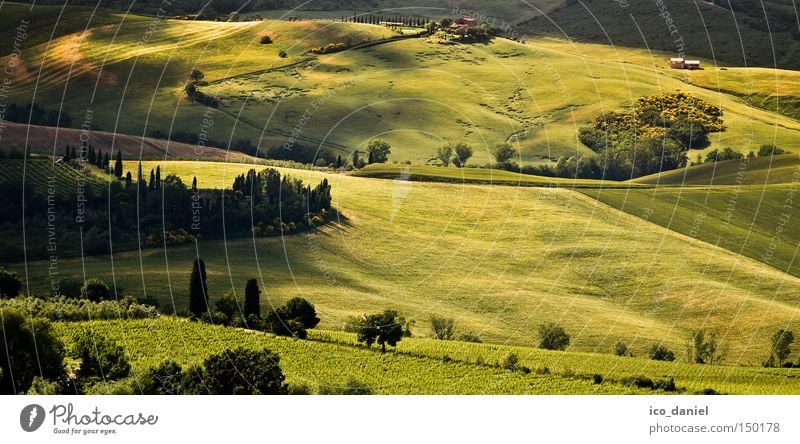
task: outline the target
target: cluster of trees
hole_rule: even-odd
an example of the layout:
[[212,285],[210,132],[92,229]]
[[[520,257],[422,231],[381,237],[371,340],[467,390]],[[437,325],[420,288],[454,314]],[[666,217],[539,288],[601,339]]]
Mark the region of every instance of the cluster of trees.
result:
[[[706,153],[705,159],[701,159],[699,154],[698,157],[698,163],[711,163],[728,160],[738,160],[744,158],[744,154],[729,147],[727,147],[721,150],[715,149]],[[772,144],[765,144],[760,146],[757,152],[751,151],[747,154],[746,158],[767,157],[775,155],[787,154],[788,152]]]
[[284,305],[270,310],[266,315],[262,315],[260,301],[261,292],[256,279],[251,279],[246,282],[243,300],[239,300],[234,292],[228,293],[215,302],[215,309],[211,308],[207,282],[207,273],[205,263],[201,257],[194,260],[190,277],[189,292],[189,311],[195,319],[206,321],[215,324],[271,332],[277,335],[294,337],[305,340],[307,336],[307,330],[315,328],[320,321],[313,304],[302,298],[296,297],[290,300]]
[[68,113],[57,110],[48,110],[36,104],[29,103],[25,105],[19,105],[13,103],[7,106],[3,115],[3,120],[19,123],[29,123],[33,125],[48,126],[57,126],[63,128],[70,128],[72,125],[72,118]]
[[[367,158],[365,162],[359,149],[355,149],[351,155],[350,163],[353,168],[361,168],[368,164],[381,163],[387,163],[391,152],[391,145],[383,139],[371,139],[367,145]],[[346,164],[339,156],[334,165],[338,168],[340,168]]]
[[217,109],[221,103],[216,97],[210,96],[200,91],[199,87],[207,84],[203,82],[204,74],[203,72],[197,69],[193,69],[189,76],[189,81],[185,87],[184,90],[190,102],[197,102],[204,106]]
[[454,145],[448,144],[444,145],[438,149],[434,157],[442,166],[447,167],[452,164],[459,168],[465,167],[469,159],[473,156],[474,152],[473,148],[465,143],[461,142]]
[[796,363],[788,362],[787,361],[791,354],[791,346],[796,338],[791,330],[779,329],[772,337],[772,346],[768,357],[763,364],[766,367],[796,367],[800,366],[800,359],[799,357]]
[[[108,152],[103,153],[102,149],[95,150],[93,145],[83,143],[77,151],[75,146],[66,145],[62,159],[65,162],[69,162],[73,160],[79,160],[90,164],[107,172],[110,165],[110,156]],[[117,157],[121,156],[121,152],[117,151]]]
[[[50,257],[47,248],[47,230],[51,221],[58,228],[59,256],[81,253],[79,228],[83,228],[83,254],[107,254],[110,238],[118,250],[141,247],[139,233],[146,247],[161,242],[173,243],[191,241],[196,235],[214,238],[243,236],[256,234],[262,236],[287,234],[322,224],[333,216],[330,184],[325,180],[315,186],[307,185],[300,180],[281,175],[277,170],[269,169],[259,172],[252,170],[242,178],[238,178],[230,190],[198,190],[196,178],[189,187],[176,175],[162,177],[160,166],[152,170],[148,181],[139,165],[135,182],[129,173],[124,180],[114,181],[107,185],[89,178],[83,188],[64,186],[66,192],[47,197],[44,187],[29,182],[13,181],[0,181],[0,193],[7,195],[26,195],[25,209],[19,199],[8,199],[0,212],[0,224],[10,233],[22,230],[20,215],[24,213],[29,236],[28,258]],[[9,248],[0,250],[0,258],[11,260],[19,260],[23,253],[20,249]],[[122,176],[122,159],[119,153],[114,166],[115,175]]]
[[342,22],[356,23],[378,25],[382,23],[400,23],[404,26],[413,27],[427,27],[431,23],[428,18],[414,17],[410,17],[398,15],[390,16],[362,15],[354,15],[348,16],[342,16],[341,19]]
[[599,154],[599,160],[583,159],[576,157],[559,159],[558,163],[553,169],[553,175],[565,177],[598,178],[602,177],[617,180],[623,180],[681,167],[687,164],[686,151],[692,148],[701,148],[709,145],[708,133],[723,131],[722,111],[717,107],[683,92],[671,94],[661,94],[643,97],[636,102],[632,111],[623,113],[613,112],[602,114],[596,118],[592,125],[579,129],[579,141]]

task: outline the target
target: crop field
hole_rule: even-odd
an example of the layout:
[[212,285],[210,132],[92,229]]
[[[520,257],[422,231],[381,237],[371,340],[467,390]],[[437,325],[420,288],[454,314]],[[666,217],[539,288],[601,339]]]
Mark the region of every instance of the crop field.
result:
[[[46,199],[49,193],[48,188],[52,190],[53,195],[63,198],[70,196],[76,191],[80,180],[97,190],[105,183],[89,170],[83,174],[77,169],[60,163],[54,163],[51,159],[33,158],[24,162],[20,160],[0,160],[0,183],[17,185],[22,189],[23,182],[32,191],[36,193],[34,197]],[[26,198],[31,199],[31,194],[27,194]],[[21,195],[15,197],[22,199]]]
[[[356,343],[354,334],[340,332],[311,330],[309,340],[303,341],[261,333],[166,318],[152,320],[102,321],[56,324],[56,331],[70,344],[72,335],[84,328],[94,329],[124,347],[133,364],[134,372],[156,366],[165,360],[173,360],[184,366],[201,363],[205,357],[231,347],[268,348],[278,353],[289,385],[307,385],[313,392],[319,388],[342,386],[350,377],[366,384],[377,394],[642,394],[654,392],[626,386],[619,382],[625,378],[644,376],[654,380],[674,378],[677,387],[687,393],[694,393],[709,388],[728,394],[800,394],[800,372],[795,369],[772,369],[663,362],[640,358],[626,358],[590,353],[555,352],[523,347],[443,341],[421,338],[405,338],[385,356],[376,348],[368,349]],[[530,374],[514,373],[500,368],[504,359],[512,353],[519,357],[520,365],[532,369]],[[601,384],[594,384],[592,378],[597,373],[606,380]]]
[[377,394],[579,394],[651,393],[653,391],[633,388],[613,383],[594,385],[590,377],[570,377],[514,373],[495,367],[465,362],[445,362],[439,358],[390,353],[383,355],[378,351],[347,345],[314,341],[299,341],[283,337],[174,319],[163,318],[154,320],[134,321],[96,321],[88,323],[57,323],[56,328],[67,344],[72,343],[71,335],[85,327],[93,329],[123,346],[133,362],[134,371],[158,365],[164,360],[173,360],[182,365],[199,364],[209,355],[240,346],[257,349],[269,348],[281,357],[280,364],[290,385],[304,385],[315,391],[322,387],[334,388],[345,385],[349,377],[367,385]]
[[[114,286],[119,295],[153,296],[161,301],[162,310],[185,312],[191,259],[199,253],[206,261],[212,300],[233,289],[240,295],[246,279],[257,277],[264,291],[262,304],[265,308],[299,295],[313,302],[321,314],[323,329],[339,329],[347,317],[392,307],[416,323],[411,330],[427,335],[427,320],[432,314],[453,316],[460,330],[477,334],[486,341],[526,345],[536,344],[536,326],[546,322],[562,323],[573,338],[571,350],[609,353],[617,340],[624,340],[638,356],[661,340],[679,354],[693,329],[717,330],[729,350],[726,363],[761,363],[774,331],[797,324],[800,280],[756,261],[626,215],[579,193],[563,189],[417,182],[364,178],[296,170],[282,171],[314,184],[326,176],[332,186],[333,205],[342,213],[337,221],[317,231],[288,237],[211,240],[159,249],[115,253],[112,257],[59,258],[60,273],[82,277],[84,269]],[[176,173],[188,184],[196,174],[202,187],[224,186],[251,166],[163,162],[162,174]],[[49,261],[27,263],[27,280],[34,294],[45,291]],[[145,171],[157,163],[144,163]],[[23,272],[21,265],[10,268]]]

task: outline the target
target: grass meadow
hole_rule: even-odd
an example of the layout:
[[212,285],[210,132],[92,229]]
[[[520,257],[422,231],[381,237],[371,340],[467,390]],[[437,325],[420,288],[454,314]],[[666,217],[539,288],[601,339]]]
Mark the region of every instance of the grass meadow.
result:
[[[283,170],[312,184],[326,176],[333,186],[333,205],[341,211],[341,219],[315,232],[287,237],[214,240],[157,249],[114,253],[113,257],[60,258],[58,264],[63,275],[98,277],[116,286],[119,294],[157,297],[165,311],[185,311],[191,259],[198,254],[206,259],[212,300],[233,289],[240,295],[246,279],[257,277],[265,291],[262,302],[265,307],[302,295],[317,305],[325,329],[339,329],[347,317],[394,307],[415,323],[414,332],[427,336],[427,320],[432,314],[454,317],[461,332],[473,332],[489,342],[528,345],[536,344],[536,326],[549,321],[563,324],[572,337],[571,350],[608,353],[622,339],[640,356],[656,342],[663,342],[680,354],[693,329],[717,330],[728,348],[727,363],[758,364],[764,359],[772,332],[797,323],[799,280],[780,270],[639,219],[569,189],[435,183],[363,178],[296,170]],[[200,187],[224,186],[251,166],[213,163],[162,162],[162,175],[177,174],[188,184],[193,176],[204,177]],[[48,261],[27,263],[27,282],[32,293],[46,292]],[[145,171],[157,163],[144,163]]]

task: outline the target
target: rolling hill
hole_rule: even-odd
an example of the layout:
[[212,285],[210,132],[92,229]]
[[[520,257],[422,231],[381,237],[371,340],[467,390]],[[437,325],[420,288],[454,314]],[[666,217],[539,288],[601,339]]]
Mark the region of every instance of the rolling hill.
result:
[[[485,165],[496,142],[510,141],[520,147],[522,163],[545,163],[561,156],[594,155],[576,139],[577,130],[603,111],[625,109],[640,96],[683,89],[723,109],[727,131],[713,134],[710,149],[730,146],[745,152],[767,142],[791,149],[800,134],[800,125],[785,108],[770,109],[770,104],[743,100],[748,88],[732,79],[725,88],[713,86],[713,79],[693,79],[667,67],[668,53],[547,39],[528,39],[526,44],[498,38],[487,44],[442,45],[421,37],[390,42],[398,33],[380,26],[329,21],[282,21],[220,22],[154,19],[149,17],[108,15],[119,22],[97,26],[87,21],[88,31],[67,33],[46,44],[31,45],[22,56],[24,63],[15,73],[16,86],[9,100],[21,104],[35,101],[49,111],[62,109],[78,121],[90,107],[95,113],[91,123],[108,132],[136,135],[201,134],[228,147],[245,140],[261,150],[299,145],[315,150],[322,147],[346,157],[356,148],[363,152],[369,138],[382,137],[393,145],[391,160],[425,164],[442,143],[466,141],[477,149],[472,162]],[[199,90],[222,101],[216,111],[188,101],[182,91],[193,68],[205,73]],[[308,54],[308,50],[334,43],[357,46],[351,50],[321,55]],[[387,43],[358,48],[363,41]],[[259,43],[264,35],[271,37],[272,44]],[[759,88],[759,94],[769,95],[769,89]]]
[[[265,292],[261,305],[266,308],[298,295],[313,301],[321,315],[323,328],[339,328],[347,317],[392,307],[416,322],[412,330],[425,335],[430,314],[453,316],[460,330],[474,332],[489,342],[528,345],[536,344],[536,326],[547,321],[562,324],[572,336],[571,350],[609,353],[617,340],[624,340],[640,356],[655,342],[663,342],[680,354],[693,329],[717,330],[728,351],[726,362],[759,365],[774,330],[796,326],[800,279],[755,261],[630,216],[568,189],[415,182],[365,178],[295,170],[286,172],[314,184],[326,176],[333,186],[334,205],[344,217],[337,223],[306,235],[215,241],[99,256],[58,260],[61,274],[80,277],[84,269],[112,284],[119,294],[157,297],[166,311],[185,311],[191,259],[198,253],[206,259],[212,300],[231,290],[240,291],[246,279],[257,277]],[[188,182],[196,174],[211,186],[223,186],[251,165],[180,162],[161,162],[162,174],[176,174]],[[11,268],[27,274],[26,282],[34,294],[45,294],[49,261],[30,261],[24,269],[20,263]]]

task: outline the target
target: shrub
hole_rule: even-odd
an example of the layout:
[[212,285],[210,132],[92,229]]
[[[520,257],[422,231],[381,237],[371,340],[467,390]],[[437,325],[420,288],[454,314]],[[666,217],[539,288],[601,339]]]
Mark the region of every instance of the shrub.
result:
[[288,388],[288,395],[310,395],[311,391],[310,387],[306,384],[291,384]]
[[2,323],[2,339],[0,357],[0,394],[21,394],[27,392],[31,387],[35,377],[40,376],[50,380],[58,380],[64,376],[63,362],[64,356],[64,347],[61,341],[52,330],[50,322],[40,318],[26,318],[21,310],[6,308],[0,312],[0,319]]
[[161,363],[158,367],[150,368],[139,382],[141,393],[149,395],[177,395],[180,391],[182,376],[182,369],[176,362],[167,360]]
[[284,383],[285,378],[279,365],[280,357],[266,348],[260,351],[240,347],[233,350],[228,349],[219,354],[208,357],[204,362],[204,382],[210,394],[231,395],[271,395],[288,394],[288,387]]
[[86,299],[93,302],[97,302],[110,299],[110,290],[107,284],[99,279],[88,279],[81,288],[81,296]]
[[550,350],[565,350],[568,346],[570,342],[569,335],[565,332],[563,328],[555,324],[550,323],[550,324],[539,325],[539,348]]
[[761,145],[759,149],[757,154],[759,157],[763,157],[784,154],[788,152],[774,145],[768,144],[764,144],[766,145]]
[[241,318],[241,309],[239,304],[234,293],[230,292],[226,294],[215,303],[217,310],[225,315],[229,322],[235,318]]
[[304,340],[307,336],[306,329],[315,327],[320,321],[316,314],[315,306],[303,298],[293,298],[285,305],[273,311],[267,316],[266,323],[274,334],[282,336],[294,336]]
[[598,374],[594,374],[593,376],[593,380],[594,384],[598,385],[603,383],[604,379],[602,375]]
[[617,342],[615,345],[614,350],[614,354],[617,356],[622,356],[624,357],[633,356],[627,346],[624,342]]
[[288,55],[285,50],[280,50],[278,54],[280,58],[287,58],[288,56]]
[[3,309],[12,308],[27,312],[30,316],[45,318],[52,321],[82,321],[102,319],[137,319],[154,318],[158,316],[158,312],[154,307],[140,304],[131,296],[127,296],[118,301],[108,300],[97,302],[92,302],[86,299],[73,299],[60,296],[46,300],[30,297],[19,297],[0,301],[0,305]]
[[519,369],[519,359],[516,354],[510,353],[512,354],[507,355],[504,360],[502,364],[503,368],[510,371],[515,372]]
[[672,392],[676,391],[676,387],[674,382],[674,378],[670,378],[669,380],[664,379],[660,380],[654,382],[653,387],[654,390],[663,390],[668,392]]
[[22,284],[22,283],[18,275],[14,272],[10,272],[4,268],[0,268],[0,298],[11,298],[15,297],[19,294]]
[[651,347],[649,355],[652,360],[665,361],[674,361],[675,359],[674,353],[661,344],[655,344]]
[[454,333],[454,319],[449,319],[441,317],[435,316],[431,316],[430,322],[433,333],[435,338],[441,340],[449,340],[453,339]]
[[123,378],[129,375],[131,367],[127,359],[123,348],[105,337],[89,329],[84,329],[76,337],[71,355],[81,361],[79,370],[75,373],[80,379],[91,378],[99,378],[105,380],[113,380]]
[[462,334],[459,338],[459,341],[465,342],[478,343],[482,343],[482,342],[481,338],[477,335],[470,333],[464,333],[466,334]]
[[267,35],[265,35],[261,37],[260,42],[262,44],[272,44],[273,42],[271,38]]
[[371,387],[359,381],[352,377],[351,377],[342,385],[320,386],[319,393],[321,395],[371,395],[372,391]]
[[639,388],[648,388],[652,389],[654,386],[654,382],[649,378],[642,376],[636,376],[632,377],[623,378],[621,381],[622,384],[628,386],[635,386]]

